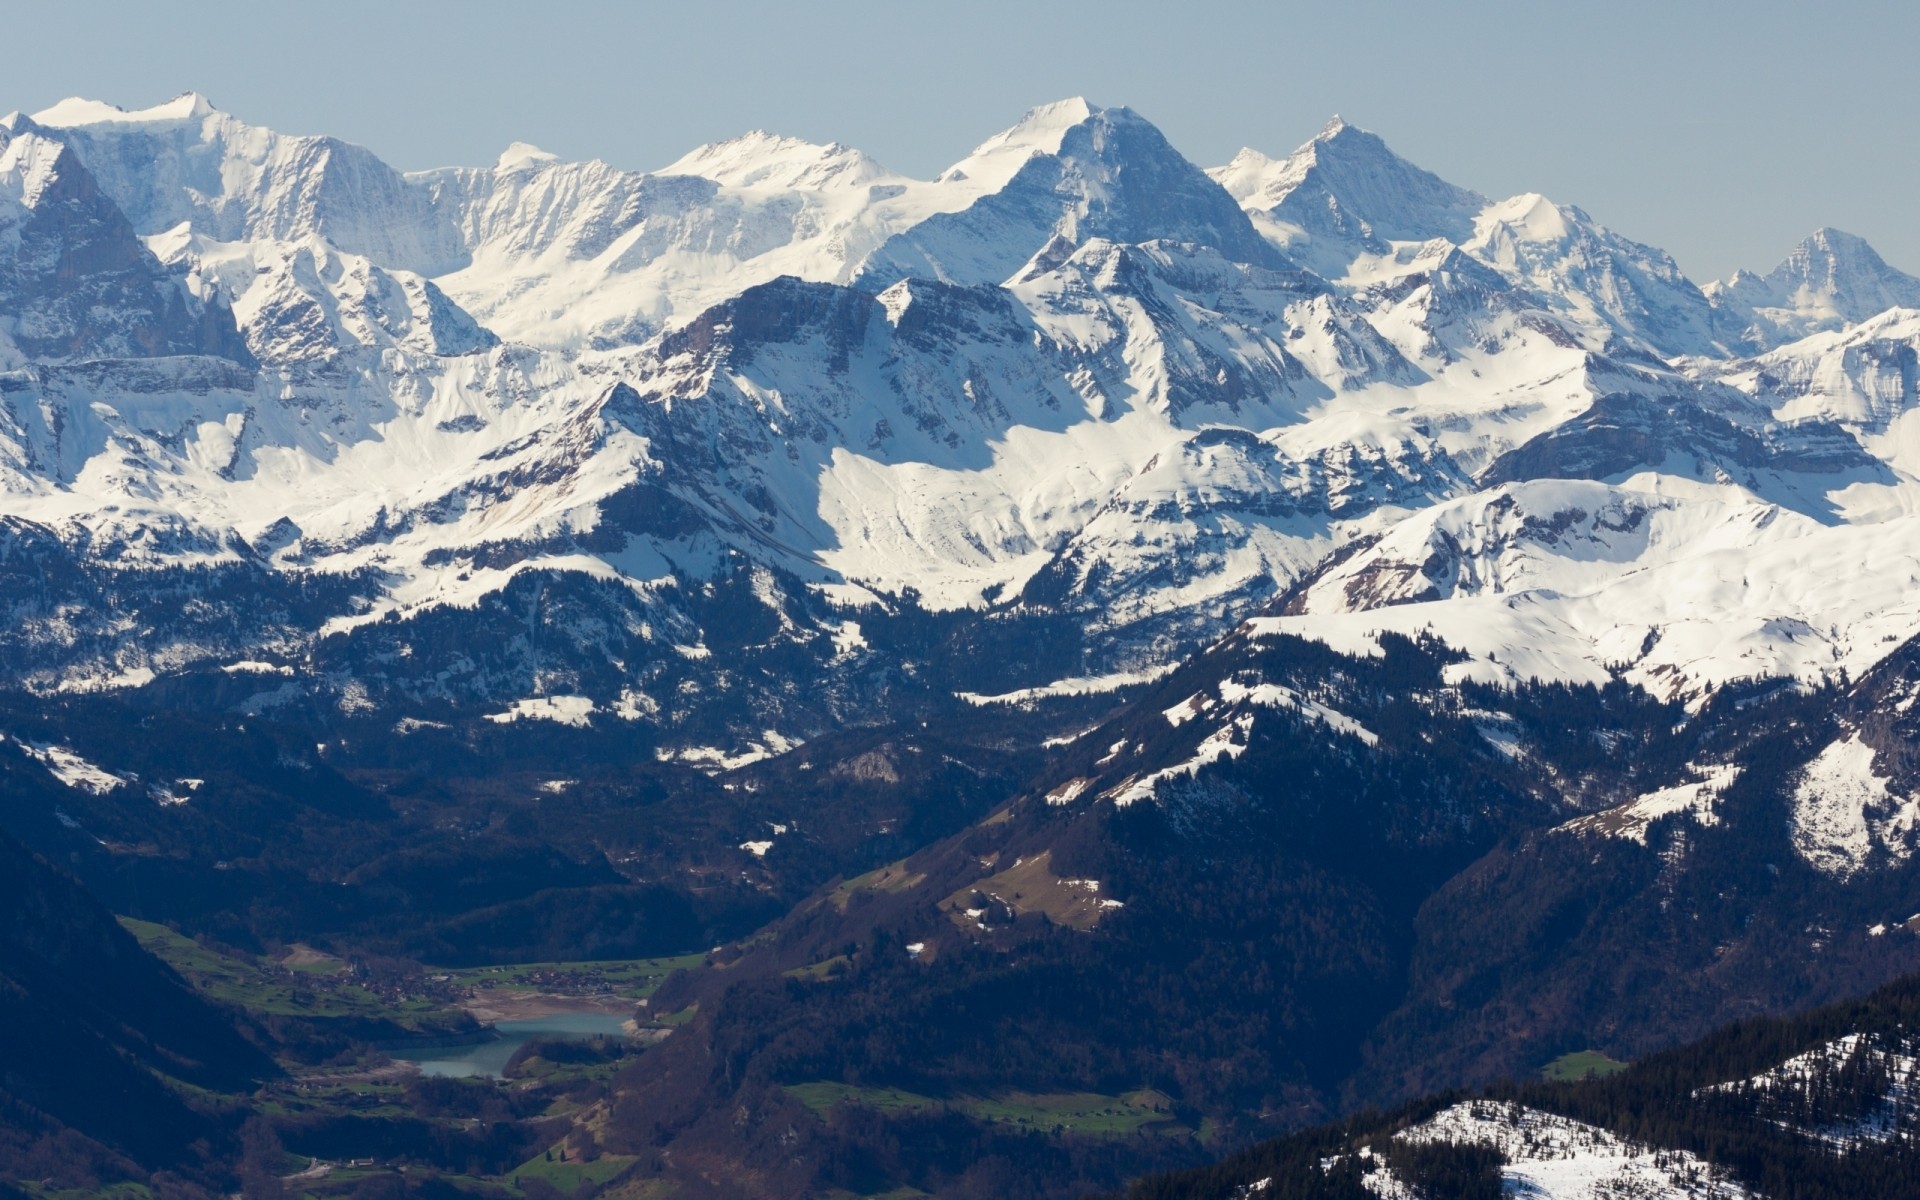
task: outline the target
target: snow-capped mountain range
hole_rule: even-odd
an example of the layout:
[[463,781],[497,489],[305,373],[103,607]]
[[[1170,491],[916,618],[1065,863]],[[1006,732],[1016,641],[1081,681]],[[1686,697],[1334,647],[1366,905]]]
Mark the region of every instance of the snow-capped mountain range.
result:
[[[492,166],[401,173],[353,144],[253,127],[190,94],[140,112],[82,99],[0,119],[0,551],[10,582],[7,674],[36,691],[137,686],[181,672],[221,683],[223,703],[642,722],[772,746],[872,713],[875,697],[1103,685],[1163,669],[1244,620],[1366,654],[1382,631],[1432,631],[1470,653],[1469,676],[1629,680],[1659,695],[1701,701],[1726,683],[1771,675],[1810,683],[1865,670],[1920,628],[1920,445],[1914,438],[1920,286],[1850,234],[1819,230],[1772,272],[1696,287],[1668,256],[1537,194],[1492,201],[1404,162],[1377,136],[1337,120],[1285,159],[1247,150],[1210,172],[1189,163],[1139,114],[1070,100],[1037,109],[930,181],[898,176],[855,149],[753,133],[642,174],[513,145]],[[1052,652],[1011,658],[931,652],[1021,621],[1046,623]]]

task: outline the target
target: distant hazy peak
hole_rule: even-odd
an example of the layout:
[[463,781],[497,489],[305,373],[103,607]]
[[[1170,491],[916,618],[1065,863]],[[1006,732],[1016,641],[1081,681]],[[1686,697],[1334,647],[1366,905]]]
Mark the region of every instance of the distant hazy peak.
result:
[[218,111],[204,95],[189,91],[162,104],[139,110],[126,110],[105,102],[72,96],[31,116],[34,121],[50,128],[69,128],[94,125],[137,124],[198,120]]
[[1815,332],[1865,320],[1888,309],[1920,307],[1920,280],[1888,264],[1864,238],[1825,226],[1798,243],[1785,259],[1764,276],[1743,269],[1722,283],[1710,285],[1709,291],[1729,325],[1744,325],[1735,336],[1749,349],[1771,347]]
[[1056,153],[1067,131],[1102,112],[1083,97],[1070,98],[1029,109],[1015,125],[988,139],[975,148],[972,157],[1011,147],[1029,148],[1045,153]]
[[1920,286],[1920,281],[1888,264],[1864,238],[1829,227],[1822,227],[1800,242],[1766,278],[1777,285],[1812,284],[1836,287],[1864,279],[1910,281]]
[[734,139],[702,145],[661,170],[659,174],[697,176],[731,187],[815,187],[832,184],[866,183],[892,174],[864,152],[837,142],[821,144],[755,129]]
[[528,142],[515,141],[504,150],[496,161],[495,170],[508,171],[524,169],[534,169],[560,162],[559,157]]
[[1565,239],[1575,225],[1590,224],[1590,219],[1577,208],[1563,208],[1540,193],[1522,193],[1488,205],[1476,218],[1477,241],[1484,242],[1495,236],[1495,231],[1503,230],[1522,241],[1538,244],[1554,243]]
[[[1282,160],[1249,148],[1241,150],[1230,163],[1207,172],[1246,208],[1265,213],[1327,246],[1348,245],[1379,251],[1390,241],[1424,241],[1437,236],[1460,242],[1471,234],[1473,217],[1488,204],[1486,197],[1452,184],[1396,155],[1380,137],[1335,115],[1315,136]],[[1340,255],[1321,251],[1322,267],[1336,266]]]

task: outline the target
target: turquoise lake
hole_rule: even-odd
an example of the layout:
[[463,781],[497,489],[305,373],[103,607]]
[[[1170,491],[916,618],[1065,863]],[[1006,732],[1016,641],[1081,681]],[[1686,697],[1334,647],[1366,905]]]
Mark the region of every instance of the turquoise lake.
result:
[[494,1025],[498,1036],[486,1042],[466,1045],[391,1051],[391,1058],[417,1063],[424,1075],[462,1077],[484,1076],[500,1079],[508,1059],[525,1043],[536,1038],[563,1038],[584,1039],[597,1036],[622,1036],[624,1017],[615,1014],[592,1012],[573,1012],[522,1020],[503,1020]]

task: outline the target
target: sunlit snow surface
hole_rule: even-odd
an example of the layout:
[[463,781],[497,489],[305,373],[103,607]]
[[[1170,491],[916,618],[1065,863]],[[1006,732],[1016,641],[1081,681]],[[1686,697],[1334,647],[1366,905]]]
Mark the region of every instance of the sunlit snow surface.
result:
[[1845,879],[1863,869],[1877,850],[1896,861],[1912,856],[1916,832],[1920,832],[1920,800],[1891,790],[1889,780],[1876,771],[1874,750],[1853,733],[1828,744],[1802,771],[1793,794],[1793,842],[1798,853],[1818,869]]
[[126,777],[98,766],[66,747],[20,741],[16,743],[27,756],[44,766],[52,776],[67,787],[97,795],[104,795],[119,788],[128,781]]
[[1778,1115],[1775,1123],[1819,1139],[1843,1151],[1896,1138],[1912,1139],[1920,1116],[1920,1059],[1916,1059],[1910,1039],[1890,1039],[1880,1034],[1850,1034],[1797,1056],[1757,1076],[1704,1089],[1704,1093],[1727,1092],[1754,1099],[1765,1113],[1770,1100],[1776,1101],[1783,1112],[1793,1112],[1801,1099],[1821,1089],[1823,1080],[1829,1083],[1843,1068],[1870,1069],[1883,1083],[1878,1103],[1869,1102],[1851,1118],[1814,1124]]
[[1689,763],[1688,772],[1692,778],[1639,796],[1623,805],[1574,820],[1560,827],[1563,832],[1592,833],[1632,840],[1645,845],[1651,823],[1666,817],[1687,812],[1700,825],[1713,825],[1719,822],[1717,807],[1720,797],[1741,774],[1741,767],[1721,764],[1702,766]]
[[[352,144],[253,127],[191,95],[135,113],[80,99],[0,123],[0,213],[27,214],[60,182],[60,146],[69,146],[193,297],[230,301],[260,371],[199,357],[31,370],[32,398],[0,432],[0,512],[113,551],[117,568],[242,563],[380,579],[371,603],[332,616],[326,634],[484,601],[529,572],[576,572],[654,599],[742,554],[854,605],[909,590],[930,610],[1005,604],[1039,579],[1102,630],[1158,629],[1072,679],[1042,679],[975,703],[1091,691],[1165,667],[1169,640],[1202,638],[1305,580],[1293,613],[1254,624],[1370,654],[1382,632],[1433,633],[1469,653],[1457,679],[1627,680],[1695,705],[1729,682],[1774,676],[1812,683],[1860,673],[1920,625],[1920,433],[1906,361],[1920,340],[1919,283],[1833,230],[1812,237],[1776,273],[1697,290],[1664,255],[1537,194],[1492,202],[1403,163],[1372,135],[1338,121],[1286,159],[1246,152],[1213,174],[1266,238],[1323,279],[1256,252],[1218,211],[1174,214],[1195,238],[1119,242],[1100,232],[1135,205],[1121,144],[1206,208],[1208,183],[1132,114],[1071,101],[1039,108],[930,181],[899,176],[854,149],[753,132],[642,174],[513,145],[491,166],[401,174]],[[1832,428],[1863,452],[1852,465],[1753,465],[1685,449],[1594,481],[1534,479],[1481,488],[1474,479],[1609,395],[1691,404],[1786,445]],[[706,353],[678,336],[714,306],[782,277],[873,289],[851,318]],[[693,505],[705,526],[580,550],[620,498],[653,487]],[[638,690],[577,705],[496,697],[495,720],[656,719],[661,705]],[[160,662],[77,666],[47,688],[133,687],[216,647]],[[850,662],[866,644],[852,618],[814,632]],[[723,768],[761,750],[693,745],[673,753]],[[1367,216],[1366,226],[1327,224],[1328,196]],[[1736,337],[1714,325],[1716,303],[1753,323]],[[0,337],[0,368],[29,365]]]
[[[1599,1128],[1532,1108],[1487,1102],[1457,1104],[1395,1136],[1412,1142],[1437,1141],[1466,1144],[1479,1143],[1497,1147],[1509,1160],[1502,1170],[1507,1193],[1549,1200],[1609,1200],[1626,1195],[1645,1200],[1735,1200],[1750,1194],[1705,1162],[1685,1152],[1661,1151],[1624,1140]],[[1385,1200],[1415,1200],[1417,1193],[1382,1165],[1364,1177],[1365,1186]]]

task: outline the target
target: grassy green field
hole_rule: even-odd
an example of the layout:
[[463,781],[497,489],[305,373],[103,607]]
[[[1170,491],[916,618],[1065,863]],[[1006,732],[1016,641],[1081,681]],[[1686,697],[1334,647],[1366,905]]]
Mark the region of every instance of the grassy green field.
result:
[[865,891],[896,893],[906,891],[918,886],[926,877],[922,874],[909,872],[905,865],[905,859],[842,882],[826,898],[836,908],[844,912],[854,893]]
[[678,1191],[678,1186],[671,1181],[656,1179],[641,1179],[627,1182],[597,1193],[596,1200],[666,1200]]
[[837,955],[828,959],[805,966],[789,969],[783,973],[785,977],[819,981],[832,977],[836,972],[851,969],[852,961],[844,955]]
[[[552,1186],[564,1193],[571,1193],[586,1185],[599,1186],[611,1180],[636,1161],[632,1156],[603,1155],[590,1162],[575,1159],[561,1160],[559,1146],[517,1167],[509,1177],[517,1186],[531,1180],[539,1180]],[[547,1153],[555,1156],[549,1160]]]
[[841,1102],[859,1104],[884,1112],[937,1108],[942,1101],[893,1088],[867,1088],[835,1082],[822,1081],[784,1086],[784,1091],[817,1112],[823,1112]]
[[[210,949],[160,924],[122,917],[120,922],[146,947],[210,997],[258,1012],[300,1016],[385,1018],[405,1023],[448,1010],[451,1004],[422,998],[394,1002],[358,985],[342,974],[338,962],[301,963],[288,967]],[[607,992],[637,1000],[651,995],[676,970],[697,968],[704,960],[703,953],[682,956],[628,960],[529,963],[461,968],[423,967],[422,972],[443,994],[492,989],[568,992]]]
[[1542,1071],[1542,1076],[1551,1081],[1570,1081],[1607,1076],[1626,1069],[1629,1064],[1614,1060],[1596,1051],[1587,1050],[1567,1054],[1548,1064]]
[[189,938],[158,924],[122,917],[120,921],[148,951],[165,961],[202,992],[214,998],[258,1012],[317,1017],[385,1017],[403,1021],[441,1011],[441,1007],[423,1000],[392,1003],[364,989],[339,982],[332,977],[303,972],[293,977],[279,967],[211,950]]
[[483,987],[487,986],[534,990],[565,990],[568,985],[603,985],[620,995],[637,999],[649,996],[676,970],[698,968],[705,960],[704,952],[679,956],[631,960],[532,963],[460,968],[425,968],[431,974],[449,976],[449,981],[457,986]]

